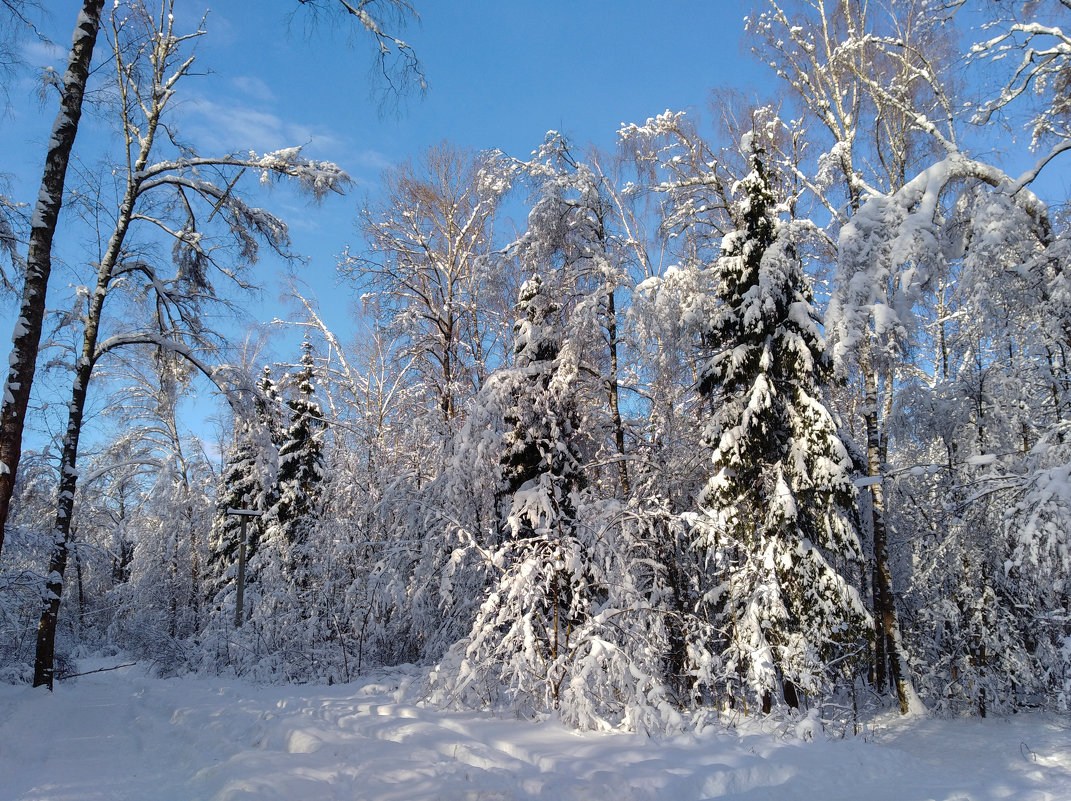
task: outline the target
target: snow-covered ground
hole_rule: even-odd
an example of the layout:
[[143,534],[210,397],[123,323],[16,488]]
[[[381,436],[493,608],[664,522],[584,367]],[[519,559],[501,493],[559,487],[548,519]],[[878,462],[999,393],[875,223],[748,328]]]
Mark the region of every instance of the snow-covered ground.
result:
[[631,734],[577,734],[552,722],[534,723],[439,711],[421,706],[408,696],[406,675],[333,687],[307,686],[263,687],[235,681],[152,679],[136,667],[90,675],[58,684],[55,694],[0,684],[0,799],[7,801],[358,801],[557,799],[632,801],[642,799],[798,799],[890,801],[963,800],[1065,801],[1071,798],[1071,719],[1025,715],[1007,719],[904,722],[890,718],[872,727],[866,738],[806,741],[750,726],[746,731],[712,727],[702,733],[657,739]]

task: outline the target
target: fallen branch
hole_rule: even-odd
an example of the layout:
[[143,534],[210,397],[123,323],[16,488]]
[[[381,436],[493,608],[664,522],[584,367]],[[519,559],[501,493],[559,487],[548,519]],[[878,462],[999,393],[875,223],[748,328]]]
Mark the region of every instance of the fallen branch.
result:
[[126,663],[110,667],[106,667],[80,673],[68,674],[61,676],[56,676],[57,680],[63,680],[97,673],[110,671],[132,666],[133,666],[137,663]]

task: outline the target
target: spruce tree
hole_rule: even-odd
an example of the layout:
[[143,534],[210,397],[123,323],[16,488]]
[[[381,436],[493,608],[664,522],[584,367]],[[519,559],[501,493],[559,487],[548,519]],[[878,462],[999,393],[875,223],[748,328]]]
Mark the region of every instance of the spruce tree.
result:
[[556,370],[562,335],[557,319],[560,307],[548,298],[538,274],[522,284],[517,308],[523,317],[514,325],[516,365],[509,390],[509,404],[504,413],[506,428],[501,459],[506,504],[501,525],[501,538],[515,560],[516,574],[506,579],[535,578],[536,584],[529,608],[515,610],[538,630],[540,658],[548,663],[558,659],[568,644],[569,631],[578,624],[585,605],[579,591],[584,560],[576,534],[577,494],[585,484],[578,445],[572,384],[563,380]]
[[[214,593],[232,580],[228,576],[229,568],[237,563],[241,532],[240,516],[228,514],[228,509],[251,509],[265,512],[275,503],[274,487],[278,458],[278,415],[279,393],[267,365],[258,381],[251,411],[244,414],[235,410],[234,441],[228,453],[219,482],[217,510],[210,541],[210,569],[215,585],[210,591]],[[260,547],[262,527],[258,520],[247,525],[247,560],[251,560]]]
[[301,368],[295,377],[292,395],[286,402],[290,415],[289,423],[282,434],[279,450],[274,502],[265,519],[269,536],[288,554],[288,568],[302,572],[308,567],[308,555],[305,551],[311,531],[320,513],[320,487],[324,473],[322,437],[325,426],[321,409],[315,398],[314,367],[311,342],[307,339],[302,344]]
[[[487,543],[480,543],[492,570],[490,585],[467,638],[440,666],[434,683],[445,683],[452,699],[476,703],[507,701],[519,713],[533,713],[557,707],[580,629],[591,613],[593,591],[586,550],[576,520],[581,491],[585,484],[576,418],[574,372],[560,369],[559,358],[563,340],[559,306],[550,299],[539,275],[522,285],[517,306],[520,317],[514,327],[515,366],[493,374],[478,399],[471,420],[501,429],[493,445],[498,454],[498,518]],[[483,434],[470,422],[462,436],[461,453],[484,451]]]
[[738,228],[723,239],[721,256],[707,271],[716,303],[714,313],[699,324],[706,354],[700,368],[698,392],[713,411],[703,436],[712,450],[713,474],[700,494],[696,544],[708,554],[716,572],[715,587],[707,596],[724,643],[723,679],[770,710],[778,689],[788,704],[798,705],[797,689],[812,692],[828,689],[832,661],[859,647],[868,617],[860,598],[844,573],[861,558],[849,456],[818,393],[829,371],[811,288],[795,251],[794,224],[780,222],[762,151],[744,139],[751,172],[736,186],[738,198],[732,211]]

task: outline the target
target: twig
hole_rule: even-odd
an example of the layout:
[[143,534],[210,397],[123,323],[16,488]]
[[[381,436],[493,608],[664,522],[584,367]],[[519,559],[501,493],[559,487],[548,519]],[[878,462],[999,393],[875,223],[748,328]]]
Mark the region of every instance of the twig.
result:
[[101,668],[85,672],[65,675],[56,677],[59,680],[65,680],[71,678],[102,672],[110,671],[132,666],[136,665],[138,663],[127,663],[111,667]]

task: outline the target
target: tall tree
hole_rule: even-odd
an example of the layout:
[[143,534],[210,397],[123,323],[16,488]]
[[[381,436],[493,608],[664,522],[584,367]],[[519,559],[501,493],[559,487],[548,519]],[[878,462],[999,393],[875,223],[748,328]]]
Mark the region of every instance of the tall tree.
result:
[[20,309],[12,337],[13,344],[3,398],[0,402],[0,557],[2,553],[5,528],[21,455],[23,432],[41,338],[52,259],[52,247],[63,199],[67,168],[79,126],[84,96],[105,0],[86,0],[78,17],[64,77],[60,108],[54,121],[39,192],[31,222],[31,230]]
[[[266,514],[265,524],[268,538],[275,538],[282,549],[290,554],[290,571],[299,575],[309,568],[309,533],[318,520],[321,507],[320,489],[324,476],[324,461],[323,448],[324,420],[322,411],[315,398],[314,367],[311,342],[307,337],[302,344],[301,368],[294,377],[290,397],[286,402],[290,417],[288,425],[281,434],[273,504]],[[295,575],[299,582],[307,579]]]
[[[200,157],[182,148],[170,158],[153,162],[164,112],[195,59],[183,51],[205,31],[177,34],[173,0],[164,0],[155,14],[141,2],[112,10],[116,88],[120,99],[121,130],[125,140],[125,166],[115,225],[97,266],[94,290],[85,301],[81,342],[74,371],[60,464],[60,479],[50,561],[47,598],[40,619],[34,684],[52,686],[55,628],[59,607],[78,477],[77,458],[92,375],[96,364],[111,352],[130,345],[149,345],[184,359],[211,377],[215,372],[198,355],[212,349],[218,336],[203,324],[203,309],[219,300],[212,282],[214,268],[229,281],[238,275],[229,265],[221,265],[211,242],[211,221],[224,222],[245,263],[254,262],[261,242],[285,255],[289,239],[285,223],[264,211],[248,206],[234,191],[238,178],[247,170],[258,171],[266,180],[291,178],[317,198],[343,187],[350,179],[333,163],[307,161],[297,147],[265,155]],[[143,258],[127,241],[133,229],[147,226],[172,238],[173,276],[162,274],[163,266]],[[130,304],[126,320],[110,320],[115,330],[107,328],[106,301],[119,298],[138,281],[143,281],[142,316],[130,313],[138,308]],[[168,195],[171,202],[155,207],[153,200]],[[133,59],[126,58],[132,44]]]
[[763,712],[769,712],[777,690],[792,707],[798,705],[797,689],[816,694],[830,686],[832,662],[848,658],[860,648],[868,616],[848,573],[861,558],[850,459],[819,393],[829,370],[810,287],[796,250],[803,224],[781,224],[760,151],[747,136],[741,148],[748,154],[751,171],[740,183],[733,213],[740,228],[724,237],[721,256],[707,272],[717,304],[712,315],[699,323],[702,342],[711,350],[701,369],[698,389],[714,410],[705,437],[713,447],[713,475],[698,500],[702,514],[695,544],[710,553],[719,584],[710,592],[718,629],[723,632],[726,679],[737,675],[743,690],[761,699]]
[[503,296],[503,288],[494,271],[499,261],[488,258],[493,248],[495,213],[510,181],[495,164],[496,154],[473,154],[444,143],[430,148],[418,163],[407,163],[386,171],[384,202],[367,210],[361,224],[368,244],[367,254],[349,254],[341,269],[352,276],[390,335],[404,344],[402,354],[429,394],[428,403],[438,417],[439,428],[458,419],[464,407],[485,380],[489,363],[500,360],[505,346],[503,311],[493,300]]
[[[851,0],[830,3],[825,0],[768,0],[765,11],[748,19],[748,28],[759,40],[753,51],[775,70],[811,123],[811,138],[823,142],[825,150],[812,171],[818,180],[804,180],[831,214],[831,240],[860,209],[866,197],[878,198],[899,190],[918,167],[935,154],[957,151],[955,103],[948,91],[947,35],[941,18],[924,2],[888,4]],[[885,421],[891,416],[899,361],[893,358],[879,335],[859,344],[850,363],[838,357],[845,352],[834,344],[837,368],[857,370],[862,397],[857,405],[865,431],[872,561],[875,684],[884,688],[891,677],[903,712],[907,712],[914,695],[901,633],[890,564],[887,499],[883,481],[890,439]],[[897,294],[899,283],[875,284],[875,291]],[[832,307],[827,318],[832,328],[839,322],[839,307]],[[868,132],[859,121],[870,118],[876,122]],[[836,278],[842,285],[856,279],[841,273]],[[881,80],[876,76],[875,65],[882,65]]]
[[528,217],[528,229],[511,247],[523,264],[536,271],[555,264],[563,276],[568,276],[569,320],[578,326],[570,331],[571,348],[577,360],[584,362],[584,372],[590,371],[596,393],[604,395],[608,461],[616,462],[616,497],[627,498],[631,494],[626,443],[626,429],[622,414],[622,321],[618,305],[618,293],[626,294],[631,282],[626,263],[631,254],[615,227],[616,209],[612,203],[606,179],[596,163],[579,160],[565,138],[552,131],[530,160],[519,167],[534,183],[534,203]]
[[576,645],[574,635],[591,610],[593,586],[586,575],[586,559],[577,524],[577,506],[584,479],[570,369],[558,370],[562,344],[561,307],[551,298],[538,274],[522,284],[517,306],[521,316],[515,326],[514,351],[517,366],[495,373],[482,393],[460,447],[471,455],[477,454],[479,432],[484,426],[503,427],[496,446],[499,452],[498,518],[480,546],[489,553],[494,576],[463,647],[464,661],[443,674],[460,698],[474,687],[511,694],[518,710],[533,711],[556,708]]

